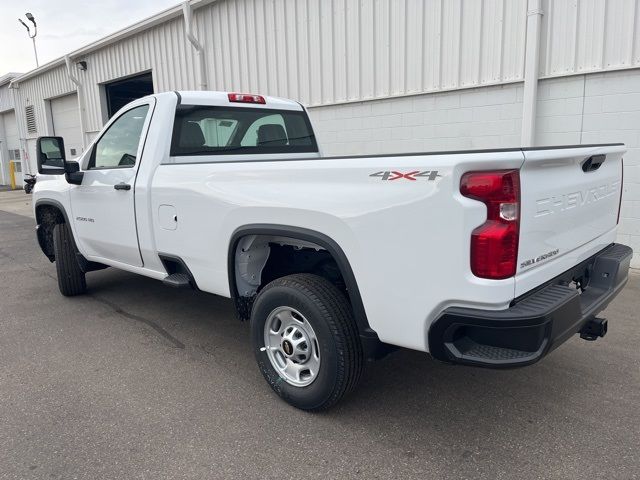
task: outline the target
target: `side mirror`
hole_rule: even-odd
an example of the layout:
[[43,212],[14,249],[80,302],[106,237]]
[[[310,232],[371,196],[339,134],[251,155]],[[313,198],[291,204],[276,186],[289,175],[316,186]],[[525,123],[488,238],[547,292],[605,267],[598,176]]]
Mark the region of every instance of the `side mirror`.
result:
[[65,157],[64,142],[62,137],[39,137],[37,140],[37,161],[38,171],[40,174],[51,175],[60,175],[65,173]]

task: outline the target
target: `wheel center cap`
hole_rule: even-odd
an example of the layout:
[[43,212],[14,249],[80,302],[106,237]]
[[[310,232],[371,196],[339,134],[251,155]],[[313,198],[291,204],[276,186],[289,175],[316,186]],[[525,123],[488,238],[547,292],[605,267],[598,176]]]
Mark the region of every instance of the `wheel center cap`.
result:
[[293,351],[293,346],[290,341],[286,340],[284,340],[282,344],[282,347],[285,354],[289,356],[292,355]]

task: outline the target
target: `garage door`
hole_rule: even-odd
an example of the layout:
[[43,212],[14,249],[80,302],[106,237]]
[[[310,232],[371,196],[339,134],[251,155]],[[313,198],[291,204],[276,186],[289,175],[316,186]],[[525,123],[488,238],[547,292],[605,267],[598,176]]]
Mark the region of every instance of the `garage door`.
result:
[[54,135],[63,137],[67,157],[72,158],[78,155],[82,152],[82,142],[77,95],[76,93],[50,100]]

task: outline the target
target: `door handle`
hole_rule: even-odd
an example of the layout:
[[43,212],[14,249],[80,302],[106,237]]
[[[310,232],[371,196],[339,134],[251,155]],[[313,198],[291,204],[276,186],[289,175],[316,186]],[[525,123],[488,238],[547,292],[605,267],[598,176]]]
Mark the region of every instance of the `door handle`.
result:
[[126,184],[123,182],[121,182],[121,183],[114,185],[114,189],[117,190],[123,190],[127,191],[131,189],[131,185],[127,184]]

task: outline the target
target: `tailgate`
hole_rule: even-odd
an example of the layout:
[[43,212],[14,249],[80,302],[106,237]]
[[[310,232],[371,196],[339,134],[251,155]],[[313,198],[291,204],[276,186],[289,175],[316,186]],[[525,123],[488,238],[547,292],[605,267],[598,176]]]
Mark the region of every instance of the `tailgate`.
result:
[[623,144],[581,147],[531,149],[523,151],[525,160],[520,172],[521,186],[521,210],[520,237],[516,283],[516,297],[551,279],[592,255],[614,241],[622,184],[622,155],[626,151]]

